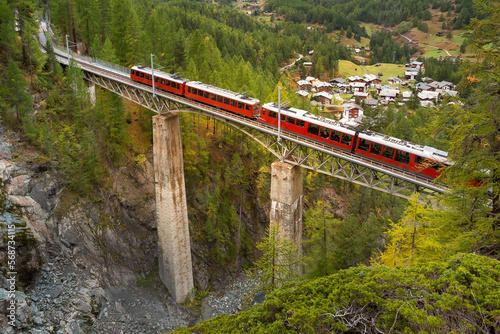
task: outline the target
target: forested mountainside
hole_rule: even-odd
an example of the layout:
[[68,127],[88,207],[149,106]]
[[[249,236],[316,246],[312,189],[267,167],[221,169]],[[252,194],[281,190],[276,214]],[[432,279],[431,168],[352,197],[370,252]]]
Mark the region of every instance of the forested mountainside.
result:
[[373,23],[392,27],[406,21],[419,20],[430,20],[432,16],[430,9],[438,9],[442,12],[453,12],[459,15],[454,19],[454,29],[460,29],[469,24],[471,18],[475,18],[477,14],[472,0],[443,1],[435,0],[393,0],[381,2],[377,1],[355,0],[351,1],[339,0],[326,1],[308,0],[267,0],[265,8],[270,11],[276,11],[280,14],[285,15],[286,20],[299,23],[303,21],[325,25],[329,31],[350,29],[354,33],[365,37],[367,32],[358,26],[357,22]]
[[[369,37],[375,61],[404,63],[415,56],[415,49],[396,40],[397,32],[415,28],[425,31],[424,23],[438,11],[446,15],[447,29],[470,27],[466,45],[476,57],[473,62],[435,59],[425,60],[426,76],[457,83],[461,100],[445,101],[434,108],[420,108],[418,103],[368,109],[363,128],[447,150],[455,163],[443,172],[442,180],[451,190],[439,198],[439,206],[423,204],[417,196],[409,202],[309,171],[304,171],[304,274],[291,285],[267,287],[267,303],[237,315],[215,319],[192,330],[211,332],[241,330],[256,331],[341,331],[370,323],[373,329],[409,331],[494,331],[498,324],[498,304],[492,296],[498,293],[499,219],[499,147],[498,40],[499,1],[432,1],[267,1],[261,11],[246,15],[232,8],[233,2],[138,0],[76,0],[70,1],[0,0],[0,122],[22,135],[22,139],[40,151],[35,157],[17,156],[41,164],[61,177],[67,201],[80,197],[99,204],[107,191],[113,192],[113,178],[122,167],[144,170],[151,153],[151,112],[135,106],[100,88],[94,105],[90,103],[80,70],[73,65],[63,71],[49,48],[47,55],[41,53],[33,36],[44,10],[49,10],[52,26],[63,46],[66,34],[74,50],[127,66],[154,61],[162,70],[256,97],[263,102],[277,101],[278,87],[283,87],[282,98],[292,105],[316,113],[321,112],[311,101],[297,97],[295,78],[310,75],[331,79],[339,73],[339,60],[351,59],[352,51],[336,37],[352,33],[356,40]],[[269,165],[275,158],[245,135],[203,116],[184,114],[181,121],[193,251],[202,268],[196,288],[203,292],[221,277],[252,266],[275,240],[265,235],[269,202]],[[308,70],[301,62],[284,73],[279,69],[313,50]],[[394,31],[366,31],[362,22],[378,23]],[[145,279],[156,273],[151,260],[138,274]],[[272,266],[272,262],[256,262],[263,273]],[[104,216],[101,228],[111,228],[115,222]],[[140,202],[152,199],[152,193],[144,193]],[[263,239],[258,250],[254,243]]]

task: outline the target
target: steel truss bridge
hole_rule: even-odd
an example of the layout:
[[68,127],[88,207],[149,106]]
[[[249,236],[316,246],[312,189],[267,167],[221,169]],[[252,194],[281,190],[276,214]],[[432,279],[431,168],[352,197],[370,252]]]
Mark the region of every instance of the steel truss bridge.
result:
[[[420,193],[422,200],[431,199],[434,195],[447,191],[443,185],[422,176],[340,149],[310,139],[306,137],[282,130],[278,139],[278,129],[265,123],[253,120],[206,105],[181,96],[158,90],[153,94],[152,87],[130,80],[130,69],[95,58],[77,55],[71,52],[71,56],[75,59],[82,71],[85,80],[117,94],[159,114],[176,111],[181,112],[196,112],[216,119],[238,129],[258,142],[282,161],[305,168],[400,197],[409,199],[411,195],[416,192]],[[54,45],[57,61],[64,65],[68,65],[68,51]],[[39,37],[42,45],[48,29],[39,32]]]

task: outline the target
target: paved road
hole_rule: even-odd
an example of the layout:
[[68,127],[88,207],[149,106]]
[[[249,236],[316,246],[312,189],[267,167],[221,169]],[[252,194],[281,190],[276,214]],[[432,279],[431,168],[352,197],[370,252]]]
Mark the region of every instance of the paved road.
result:
[[[446,52],[449,57],[453,57],[452,56],[447,50],[443,49],[440,48],[432,45],[421,43],[417,43],[420,45],[428,46],[436,49],[440,49]],[[412,40],[408,37],[404,35],[401,36],[403,37],[409,41],[409,42],[413,42],[413,40]]]

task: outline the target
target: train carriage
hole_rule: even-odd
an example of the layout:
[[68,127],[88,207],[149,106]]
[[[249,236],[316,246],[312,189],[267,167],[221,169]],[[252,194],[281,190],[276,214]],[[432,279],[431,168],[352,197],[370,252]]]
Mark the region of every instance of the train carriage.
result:
[[[368,131],[362,131],[334,120],[311,114],[306,111],[287,107],[281,107],[281,128],[332,145],[399,168],[409,170],[430,178],[435,178],[439,176],[442,166],[451,164],[447,158],[447,152],[441,151],[431,147],[414,144],[399,139]],[[278,106],[272,102],[263,105],[260,120],[274,126],[278,126]]]
[[220,88],[199,82],[190,82],[186,84],[185,92],[185,96],[194,100],[238,114],[255,119],[260,115],[260,101],[257,99],[249,97],[245,95],[233,92]]
[[[154,71],[155,87],[157,89],[176,94],[180,95],[184,95],[185,85],[189,80],[180,77],[176,75],[163,72],[159,71]],[[153,74],[151,68],[144,67],[140,66],[135,66],[131,68],[131,79],[135,81],[143,83],[151,86]]]
[[359,133],[355,148],[355,153],[405,169],[410,170],[431,178],[437,178],[440,173],[440,169],[445,165],[451,164],[447,158],[448,153],[428,146],[424,146],[412,143],[396,138],[373,132],[367,131]]
[[[343,149],[351,151],[356,132],[355,128],[344,125],[340,122],[317,115],[311,114],[306,111],[290,107],[281,107],[281,128],[294,132],[302,135],[337,147]],[[265,122],[271,125],[278,126],[278,106],[274,103],[268,103],[263,105],[260,119]]]

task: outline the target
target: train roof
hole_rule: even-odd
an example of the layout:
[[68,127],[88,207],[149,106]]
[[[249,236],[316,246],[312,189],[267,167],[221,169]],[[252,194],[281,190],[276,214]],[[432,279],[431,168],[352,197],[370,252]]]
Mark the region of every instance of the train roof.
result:
[[[356,134],[356,128],[342,123],[333,119],[328,118],[318,115],[312,114],[307,111],[299,109],[292,107],[285,106],[281,106],[281,113],[285,115],[289,116],[322,126],[326,127],[342,132],[352,135]],[[272,102],[270,103],[266,103],[263,108],[274,111],[274,112],[278,113],[278,105]]]
[[224,89],[207,84],[197,81],[190,81],[186,86],[198,89],[212,93],[235,100],[248,104],[254,105],[260,103],[260,100],[247,96],[244,94],[237,93]]
[[430,159],[438,161],[444,163],[450,164],[450,162],[447,157],[448,157],[448,153],[429,146],[425,146],[413,143],[397,138],[371,131],[365,130],[359,133],[359,137],[365,139],[387,146],[388,146]]
[[[154,70],[154,76],[157,77],[165,79],[179,83],[189,82],[191,80],[183,78],[175,74],[172,74],[156,70]],[[152,73],[152,69],[150,68],[138,65],[139,66],[134,66],[130,69],[135,70],[136,70],[150,74]]]
[[[302,110],[291,107],[281,106],[281,114],[293,117],[312,123],[332,129],[352,135],[359,131],[359,137],[365,139],[401,150],[443,163],[451,164],[451,163],[448,159],[448,153],[429,146],[423,146],[375,132],[366,130],[361,131],[353,126],[349,126],[335,120],[312,114],[304,110]],[[277,113],[278,111],[278,106],[274,103],[267,103],[262,106],[265,109],[271,110]]]

